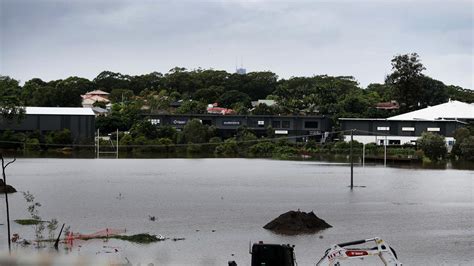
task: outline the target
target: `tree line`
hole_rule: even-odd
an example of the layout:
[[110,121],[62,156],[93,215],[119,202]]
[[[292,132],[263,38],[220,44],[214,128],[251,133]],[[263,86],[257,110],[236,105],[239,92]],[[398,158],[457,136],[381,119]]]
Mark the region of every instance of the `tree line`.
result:
[[[324,114],[339,117],[388,117],[395,113],[379,110],[374,107],[376,103],[396,100],[400,106],[399,112],[406,112],[446,102],[449,98],[466,102],[474,102],[474,92],[468,89],[446,84],[423,74],[425,69],[417,53],[394,56],[391,61],[392,71],[385,79],[384,83],[372,83],[363,89],[353,76],[339,76],[317,75],[310,77],[295,77],[280,79],[277,74],[269,71],[253,72],[242,75],[221,70],[205,69],[189,70],[177,67],[164,74],[157,72],[141,75],[128,75],[105,70],[92,80],[74,76],[58,80],[44,81],[39,78],[34,78],[20,85],[18,80],[5,76],[0,76],[0,107],[20,105],[26,106],[77,107],[81,106],[81,94],[98,89],[111,93],[111,102],[127,104],[132,103],[141,107],[145,105],[148,112],[161,111],[187,113],[204,113],[207,104],[217,102],[221,107],[232,108],[239,114],[248,114],[251,102],[260,99],[277,100],[278,106],[260,106],[251,111],[252,114]],[[177,110],[170,110],[170,103],[182,100],[182,107]]]

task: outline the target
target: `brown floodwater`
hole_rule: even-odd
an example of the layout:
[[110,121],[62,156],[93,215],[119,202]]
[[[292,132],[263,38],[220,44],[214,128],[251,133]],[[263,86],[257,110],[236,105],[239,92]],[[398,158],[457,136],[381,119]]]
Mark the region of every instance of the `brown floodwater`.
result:
[[[331,244],[379,236],[387,242],[397,251],[400,261],[407,265],[462,264],[468,265],[474,263],[474,191],[474,171],[449,169],[420,169],[376,166],[354,167],[355,189],[349,190],[350,170],[346,163],[328,163],[309,161],[286,161],[250,159],[20,159],[8,168],[8,181],[20,191],[30,191],[41,204],[40,213],[43,219],[56,218],[70,226],[74,232],[91,233],[106,228],[125,228],[129,234],[146,232],[171,237],[184,237],[183,241],[165,241],[147,245],[142,245],[116,240],[105,243],[101,239],[75,243],[70,253],[91,256],[113,256],[127,259],[135,264],[153,262],[160,265],[226,265],[228,260],[234,260],[240,265],[250,264],[249,242],[289,243],[294,245],[298,265],[314,265]],[[286,211],[299,209],[313,212],[334,227],[315,234],[288,236],[275,234],[262,228],[268,222]],[[9,195],[12,220],[27,218],[26,203],[21,192]],[[31,226],[23,226],[13,223],[11,230],[27,238],[33,238],[34,233]],[[7,250],[6,225],[0,225],[0,251]],[[0,224],[6,224],[4,196],[0,194]],[[15,250],[34,253],[36,249],[13,246]],[[107,253],[111,246],[119,251],[113,254]],[[157,221],[151,221],[148,216],[155,216]]]

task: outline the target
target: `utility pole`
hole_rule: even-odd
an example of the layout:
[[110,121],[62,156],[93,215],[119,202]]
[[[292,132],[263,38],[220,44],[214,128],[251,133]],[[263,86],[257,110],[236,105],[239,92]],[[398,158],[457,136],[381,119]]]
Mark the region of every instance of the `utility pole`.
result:
[[363,143],[363,149],[362,160],[362,164],[364,168],[365,166],[365,143]]
[[101,158],[100,157],[100,129],[98,129],[97,132],[97,159]]
[[386,167],[387,163],[387,136],[385,136],[384,147],[384,167]]
[[118,136],[119,132],[117,128],[116,133],[116,159],[120,158],[119,157],[119,134]]
[[351,185],[350,187],[352,191],[353,187],[353,135],[354,129],[351,129],[351,134],[350,151],[350,160],[351,176]]

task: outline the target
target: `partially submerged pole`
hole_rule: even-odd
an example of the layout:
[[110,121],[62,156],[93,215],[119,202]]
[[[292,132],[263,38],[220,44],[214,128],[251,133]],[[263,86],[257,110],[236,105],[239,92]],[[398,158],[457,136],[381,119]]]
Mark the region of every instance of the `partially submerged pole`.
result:
[[63,222],[63,224],[60,231],[58,236],[55,242],[54,247],[57,251],[58,249],[59,243],[62,232],[64,228],[65,224]]
[[120,158],[119,157],[119,134],[118,136],[119,132],[117,128],[116,133],[116,159]]
[[11,254],[11,235],[10,224],[9,205],[7,189],[7,184],[6,175],[5,171],[8,166],[16,161],[16,158],[6,164],[5,163],[4,159],[3,154],[0,154],[1,161],[2,165],[2,171],[4,186],[4,190],[6,206],[7,226],[8,240],[8,244],[9,254]]
[[350,187],[352,191],[353,187],[353,135],[354,129],[351,129],[351,134],[350,151],[350,159],[351,175],[351,183]]
[[363,143],[363,149],[362,160],[362,164],[364,168],[365,166],[365,143]]

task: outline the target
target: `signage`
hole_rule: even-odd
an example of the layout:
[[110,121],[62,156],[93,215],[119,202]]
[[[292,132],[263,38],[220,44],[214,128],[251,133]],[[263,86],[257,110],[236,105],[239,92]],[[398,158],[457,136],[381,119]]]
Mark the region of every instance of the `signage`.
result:
[[185,125],[187,122],[187,120],[178,120],[176,119],[171,122],[175,125]]
[[229,125],[236,126],[234,125],[239,125],[242,123],[239,121],[223,121],[223,125]]

